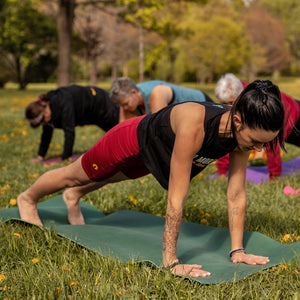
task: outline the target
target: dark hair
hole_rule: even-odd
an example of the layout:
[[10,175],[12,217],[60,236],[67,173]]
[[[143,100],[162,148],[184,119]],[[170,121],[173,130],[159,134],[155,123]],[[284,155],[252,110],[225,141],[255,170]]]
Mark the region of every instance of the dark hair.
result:
[[36,128],[42,124],[44,117],[44,111],[46,106],[46,102],[48,102],[47,96],[45,93],[38,95],[38,100],[30,103],[26,108],[25,111],[25,116],[26,118],[29,122],[31,127]]
[[[284,121],[284,108],[282,102],[279,88],[269,80],[255,80],[244,89],[233,104],[231,112],[231,118],[235,113],[240,113],[242,124],[252,129],[258,128],[274,132],[279,130],[279,133],[273,141],[269,142],[267,146],[274,152],[277,144],[279,142],[280,147],[285,150],[284,145],[284,130],[285,126]],[[231,126],[234,134],[233,117]]]

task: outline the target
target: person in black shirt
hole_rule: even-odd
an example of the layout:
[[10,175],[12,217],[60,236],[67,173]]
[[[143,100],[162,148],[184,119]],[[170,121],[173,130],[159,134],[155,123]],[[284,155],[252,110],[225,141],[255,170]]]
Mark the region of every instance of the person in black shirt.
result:
[[71,157],[75,138],[75,127],[91,124],[96,125],[106,131],[110,129],[114,126],[119,123],[120,113],[120,107],[110,99],[108,91],[95,87],[72,85],[73,86],[62,87],[48,92],[48,93],[39,95],[38,100],[29,104],[26,108],[25,115],[32,128],[36,128],[43,124],[43,130],[37,160],[42,161],[46,154],[50,144],[54,128],[60,128],[64,130],[64,135],[65,141],[62,156],[63,160]]
[[222,104],[189,102],[168,106],[154,114],[132,118],[121,123],[110,130],[88,151],[73,163],[65,167],[46,172],[31,186],[17,197],[20,216],[22,220],[42,226],[37,209],[37,204],[40,198],[66,188],[62,195],[68,210],[68,219],[70,224],[85,224],[79,205],[79,198],[109,183],[136,178],[151,173],[168,192],[166,216],[163,237],[163,266],[170,269],[174,274],[206,277],[211,275],[208,271],[204,271],[200,265],[180,264],[177,258],[177,241],[181,224],[183,207],[187,197],[191,178],[200,172],[209,164],[230,152],[230,169],[228,181],[227,201],[231,242],[230,258],[233,263],[245,263],[251,265],[266,264],[270,261],[268,257],[247,254],[243,246],[243,233],[247,199],[245,185],[246,171],[249,153],[253,149],[259,150],[265,147],[269,147],[274,150],[278,142],[284,149],[284,111],[278,87],[268,81],[256,81],[246,87],[231,107]]

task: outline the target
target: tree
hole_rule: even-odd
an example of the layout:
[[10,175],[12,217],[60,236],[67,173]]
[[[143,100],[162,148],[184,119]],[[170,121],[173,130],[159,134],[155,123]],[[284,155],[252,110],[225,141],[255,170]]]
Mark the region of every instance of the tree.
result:
[[203,83],[207,81],[211,82],[216,77],[228,72],[239,72],[243,65],[248,60],[250,43],[245,35],[244,29],[238,21],[238,17],[233,8],[227,1],[219,0],[213,0],[204,7],[195,4],[191,5],[185,17],[179,26],[185,31],[189,33],[184,36],[178,38],[176,42],[176,47],[179,53],[176,64],[176,74],[184,74],[184,68],[190,72],[195,72],[197,81]]
[[[269,74],[276,74],[285,68],[289,60],[289,54],[287,44],[285,40],[285,35],[283,26],[281,21],[271,15],[262,7],[254,3],[253,3],[249,9],[245,10],[241,17],[242,22],[245,24],[246,32],[250,39],[253,49],[259,48],[263,50],[263,55],[265,59],[265,63],[260,66],[260,70],[257,70]],[[253,73],[252,75],[254,78],[257,74]],[[256,55],[255,51],[252,55]]]
[[13,78],[19,83],[19,88],[23,90],[31,79],[29,75],[33,73],[27,71],[36,60],[43,55],[51,55],[56,40],[55,27],[55,23],[53,19],[39,12],[35,7],[36,1],[32,0],[25,1],[9,0],[4,4],[0,18],[1,27],[0,38],[0,49],[2,57],[6,57],[6,63],[9,68]]
[[269,11],[274,16],[280,19],[284,26],[286,40],[289,46],[290,57],[291,57],[289,64],[290,71],[299,74],[300,72],[300,17],[299,19],[300,11],[300,2],[297,0],[274,0],[270,1],[266,0],[260,0],[259,3]]

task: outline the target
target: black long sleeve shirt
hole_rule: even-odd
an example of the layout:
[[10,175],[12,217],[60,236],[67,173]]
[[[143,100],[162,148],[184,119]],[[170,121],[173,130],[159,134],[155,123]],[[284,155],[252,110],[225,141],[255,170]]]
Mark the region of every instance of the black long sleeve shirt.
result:
[[65,139],[62,159],[66,159],[72,155],[72,151],[75,138],[75,127],[91,124],[96,125],[106,131],[110,129],[119,122],[119,106],[110,99],[108,91],[95,87],[71,85],[73,86],[64,87],[53,90],[47,93],[48,98],[51,111],[51,119],[49,123],[43,127],[43,132],[41,138],[41,142],[38,154],[43,157],[46,155],[53,133],[53,128],[60,128],[64,130],[64,137]]

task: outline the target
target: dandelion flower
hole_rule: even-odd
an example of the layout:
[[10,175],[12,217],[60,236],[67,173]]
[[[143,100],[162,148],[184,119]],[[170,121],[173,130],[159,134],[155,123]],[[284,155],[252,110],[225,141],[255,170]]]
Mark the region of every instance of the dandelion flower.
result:
[[203,225],[209,225],[208,221],[204,218],[205,219],[202,219],[200,223]]
[[7,167],[3,166],[2,165],[1,170],[5,170],[6,168]]
[[56,287],[56,289],[59,293],[62,289],[61,287]]
[[16,236],[20,238],[22,236],[18,233],[13,233],[14,236]]
[[117,294],[117,296],[121,296],[122,294],[122,292],[120,290]]
[[74,286],[79,284],[79,282],[76,282],[74,281],[70,283],[70,286]]
[[39,262],[39,259],[38,258],[34,258],[33,260],[32,258],[32,263],[34,263],[34,264]]
[[286,241],[290,239],[291,237],[291,235],[289,234],[285,234],[282,238],[283,241]]
[[4,278],[6,278],[4,274],[0,274],[0,282],[4,280],[6,279]]
[[9,203],[11,206],[15,206],[17,202],[16,199],[10,199],[10,202]]

